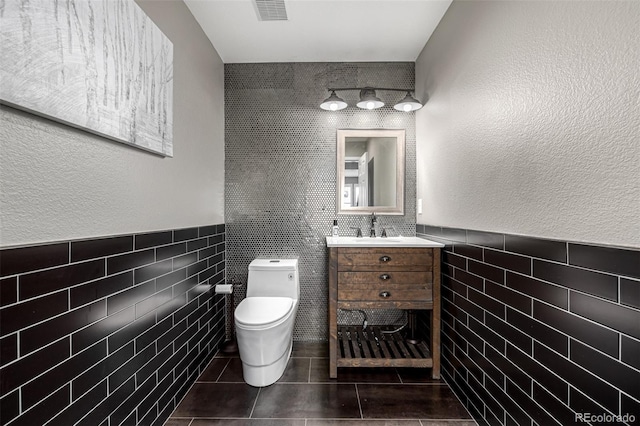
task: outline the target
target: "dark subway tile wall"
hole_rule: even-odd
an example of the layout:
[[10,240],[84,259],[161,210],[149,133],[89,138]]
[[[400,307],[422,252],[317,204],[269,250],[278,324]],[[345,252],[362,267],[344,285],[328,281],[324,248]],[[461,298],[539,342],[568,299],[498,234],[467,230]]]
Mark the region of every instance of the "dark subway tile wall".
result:
[[69,261],[69,243],[56,243],[27,247],[23,247],[3,250],[0,260],[0,276],[4,277],[7,276],[54,266],[67,264]]
[[[203,227],[4,249],[0,250],[0,408],[0,425],[103,425],[136,424],[161,425],[213,355],[225,332],[224,298],[212,293],[213,286],[224,281],[226,248],[224,224]],[[625,354],[633,354],[634,347],[627,344]]]
[[[588,424],[576,419],[576,414],[635,416],[635,425],[640,419],[640,266],[640,251],[469,230],[417,225],[417,235],[445,243],[442,258],[442,374],[480,424],[525,425]],[[608,423],[625,424],[623,417]]]
[[133,247],[133,236],[121,236],[119,237],[107,238],[88,240],[77,241],[71,242],[71,261],[74,262],[97,258],[103,258],[112,255],[132,251]]

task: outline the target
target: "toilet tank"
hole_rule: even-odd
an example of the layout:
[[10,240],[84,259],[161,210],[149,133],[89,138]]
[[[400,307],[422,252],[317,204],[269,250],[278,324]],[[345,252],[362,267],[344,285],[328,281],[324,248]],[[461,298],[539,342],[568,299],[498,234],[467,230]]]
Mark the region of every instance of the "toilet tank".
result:
[[298,259],[255,259],[250,264],[248,270],[247,293],[247,297],[289,297],[295,299],[299,299],[299,284],[298,263]]

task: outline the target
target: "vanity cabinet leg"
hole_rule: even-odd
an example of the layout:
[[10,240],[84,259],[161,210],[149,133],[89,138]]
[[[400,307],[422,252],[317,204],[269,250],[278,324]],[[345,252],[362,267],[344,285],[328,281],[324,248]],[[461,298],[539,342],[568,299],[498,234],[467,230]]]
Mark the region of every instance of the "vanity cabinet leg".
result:
[[338,350],[337,339],[338,335],[337,330],[337,256],[338,258],[337,248],[329,248],[329,292],[328,303],[329,307],[328,311],[329,325],[329,377],[333,379],[337,378],[337,356]]
[[337,350],[336,352],[337,347],[336,340],[330,337],[329,348],[329,355],[330,353],[329,362],[329,378],[333,379],[337,378]]
[[435,308],[431,313],[431,348],[430,348],[432,359],[432,379],[440,379],[440,321],[439,317],[436,316]]
[[329,377],[333,379],[337,378],[337,355],[338,351],[337,334],[337,318],[334,314],[334,316],[330,316],[329,325]]
[[440,267],[441,255],[440,249],[433,249],[433,308],[431,318],[431,351],[433,363],[432,372],[432,379],[440,379],[440,370],[441,340],[440,341],[441,332],[441,271]]

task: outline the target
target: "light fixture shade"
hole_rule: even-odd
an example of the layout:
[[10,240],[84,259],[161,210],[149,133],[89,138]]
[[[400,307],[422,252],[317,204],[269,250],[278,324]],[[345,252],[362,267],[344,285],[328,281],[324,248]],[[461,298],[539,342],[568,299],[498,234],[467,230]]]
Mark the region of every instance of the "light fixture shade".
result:
[[410,92],[407,92],[407,95],[401,101],[394,105],[394,109],[401,111],[408,112],[418,110],[424,106],[417,100],[411,96]]
[[357,104],[358,107],[364,109],[376,109],[384,106],[384,102],[383,102],[377,97],[374,89],[370,88],[365,88],[360,91],[360,100]]
[[347,103],[336,95],[335,91],[331,91],[330,97],[323,101],[320,107],[325,110],[334,111],[341,110],[347,107]]

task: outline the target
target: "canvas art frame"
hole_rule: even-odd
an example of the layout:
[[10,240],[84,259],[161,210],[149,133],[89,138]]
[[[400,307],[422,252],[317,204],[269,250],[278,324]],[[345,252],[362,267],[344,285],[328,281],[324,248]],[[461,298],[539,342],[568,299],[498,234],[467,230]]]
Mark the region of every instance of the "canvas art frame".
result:
[[0,102],[95,134],[165,156],[173,156],[173,44],[133,0],[2,0],[0,4]]

